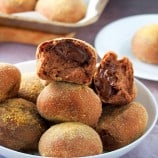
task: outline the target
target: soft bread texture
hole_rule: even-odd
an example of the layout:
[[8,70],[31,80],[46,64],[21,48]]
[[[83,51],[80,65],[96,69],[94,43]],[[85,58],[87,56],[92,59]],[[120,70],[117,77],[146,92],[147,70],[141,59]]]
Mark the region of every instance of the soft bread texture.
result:
[[86,14],[86,5],[84,1],[85,0],[38,0],[35,10],[43,15],[49,19],[49,20],[54,21],[69,23],[74,23],[82,19]]
[[42,79],[47,80],[62,81],[88,85],[91,83],[93,75],[94,75],[96,67],[97,55],[95,49],[89,44],[84,41],[78,39],[72,38],[58,38],[53,40],[52,40],[41,43],[38,47],[36,51],[37,71],[38,76]]
[[119,60],[117,59],[117,55],[113,52],[107,52],[102,59],[100,63],[94,76],[94,85],[97,93],[102,101],[103,102],[110,105],[124,105],[129,103],[135,98],[136,92],[135,88],[134,87],[134,83],[133,68],[132,64],[129,59],[125,57]]
[[147,25],[141,28],[134,34],[131,45],[132,46],[132,50],[135,56],[135,57],[144,62],[151,64],[158,64],[158,24],[149,24],[151,25]]
[[15,98],[13,99],[9,99],[1,103],[0,104],[0,145],[14,150],[21,151],[37,150],[38,144],[38,142],[42,134],[47,128],[45,121],[41,118],[37,111],[36,106],[35,104],[24,99],[19,98]]
[[34,10],[35,4],[36,6],[36,1],[38,0],[0,0],[0,12],[5,13],[11,14],[10,13],[22,12]]
[[42,136],[39,142],[39,151],[42,156],[47,157],[75,157],[88,156],[100,154],[102,153],[103,149],[101,140],[99,136],[94,129],[84,124],[76,122],[66,122],[68,123],[63,123],[55,125],[48,129]]
[[97,132],[100,134],[103,144],[105,152],[106,151],[111,151],[122,147],[132,142],[138,138],[144,133],[147,126],[148,120],[148,114],[145,108],[140,103],[136,102],[131,102],[130,104],[122,106],[105,106],[101,117],[96,128]]
[[75,121],[84,123],[91,126],[95,126],[97,123],[102,111],[102,106],[101,102],[99,98],[92,89],[91,90],[88,86],[69,83],[63,82],[52,82],[42,90],[42,91],[38,97],[37,102],[37,108],[42,117],[43,117],[48,120],[58,122]]
[[0,102],[4,101],[5,99],[15,97],[18,93],[19,88],[20,86],[21,78],[21,74],[19,70],[14,65],[7,63],[0,63]]

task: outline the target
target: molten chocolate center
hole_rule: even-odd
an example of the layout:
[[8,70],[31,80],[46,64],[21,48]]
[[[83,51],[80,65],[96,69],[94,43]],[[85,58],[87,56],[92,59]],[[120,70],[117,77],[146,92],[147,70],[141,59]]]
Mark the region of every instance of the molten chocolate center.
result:
[[109,98],[109,96],[116,94],[118,90],[115,87],[116,81],[117,83],[117,78],[115,74],[116,74],[117,68],[116,69],[117,65],[118,64],[114,63],[115,64],[108,62],[103,66],[105,67],[99,67],[97,80],[95,80],[95,85],[98,90],[99,93],[102,98],[107,99]]
[[75,62],[76,62],[80,65],[81,65],[85,64],[89,62],[90,58],[87,52],[87,50],[81,46],[77,45],[70,41],[65,41],[61,42],[53,46],[54,45],[48,46],[47,45],[46,51],[55,53],[55,54],[68,61]]

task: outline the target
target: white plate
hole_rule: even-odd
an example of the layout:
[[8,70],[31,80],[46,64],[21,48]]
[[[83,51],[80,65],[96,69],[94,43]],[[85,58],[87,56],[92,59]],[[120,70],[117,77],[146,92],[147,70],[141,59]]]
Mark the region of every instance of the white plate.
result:
[[129,17],[126,17],[111,23],[106,26],[100,31],[96,37],[95,42],[95,46],[98,53],[101,58],[102,58],[105,53],[106,52],[110,50],[111,50],[117,53],[120,58],[124,56],[126,56],[132,61],[134,69],[134,75],[137,77],[151,80],[158,81],[158,65],[154,65],[145,63],[135,58],[131,50],[131,40],[135,32],[140,28],[145,25],[154,23],[158,23],[158,14],[145,14],[143,15],[137,15]]
[[[158,112],[156,101],[152,94],[145,85],[143,85],[140,81],[136,80],[135,80],[138,91],[137,92],[137,96],[135,100],[138,102],[140,102],[146,109],[148,113],[149,118],[147,128],[144,134],[139,138],[135,141],[128,145],[117,150],[110,152],[94,156],[90,156],[89,158],[117,158],[125,154],[134,148],[141,142],[142,142],[151,131],[155,125],[157,120]],[[1,156],[5,158],[42,158],[41,156],[23,153],[11,150],[7,148],[0,146],[0,158],[1,158]],[[27,61],[29,62],[25,62],[16,64],[16,65],[22,73],[36,71],[35,61]]]

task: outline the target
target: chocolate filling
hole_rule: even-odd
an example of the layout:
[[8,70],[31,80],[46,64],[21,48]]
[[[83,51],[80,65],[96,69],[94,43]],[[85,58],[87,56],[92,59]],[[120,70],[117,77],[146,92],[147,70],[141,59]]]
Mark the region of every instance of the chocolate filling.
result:
[[116,72],[117,68],[116,69],[117,65],[116,63],[111,63],[107,61],[104,66],[104,67],[99,66],[97,80],[95,80],[95,85],[101,97],[102,96],[104,98],[108,99],[110,96],[115,95],[118,91],[118,90],[115,85],[116,85],[117,81],[118,80],[116,75],[117,71]]
[[60,57],[65,59],[67,61],[73,62],[77,62],[79,66],[80,65],[83,65],[88,63],[90,59],[90,57],[87,52],[87,50],[84,50],[86,49],[78,45],[75,45],[73,42],[69,41],[64,41],[59,43],[58,43],[55,45],[47,45],[47,46],[44,51],[52,53],[54,53],[58,56],[60,56]]

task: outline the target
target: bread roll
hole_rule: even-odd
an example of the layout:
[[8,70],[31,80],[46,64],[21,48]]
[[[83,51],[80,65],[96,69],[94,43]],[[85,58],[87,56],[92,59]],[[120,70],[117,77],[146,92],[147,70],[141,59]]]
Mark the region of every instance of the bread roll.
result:
[[132,64],[129,59],[125,57],[119,60],[117,59],[117,55],[113,52],[107,52],[102,59],[96,72],[94,76],[94,85],[97,93],[103,102],[110,105],[124,105],[129,103],[135,98],[136,94],[136,90],[134,86],[134,82],[133,69]]
[[24,99],[19,98],[15,98],[13,99],[9,99],[0,104],[0,145],[1,145],[8,148],[19,151],[24,151],[37,150],[38,144],[38,142],[42,134],[47,128],[46,122],[41,118],[37,111],[36,106],[35,104]]
[[150,24],[152,25],[147,25],[141,28],[134,34],[131,45],[132,45],[132,52],[134,53],[135,57],[144,62],[151,64],[158,64],[158,24]]
[[66,122],[68,123],[63,123],[55,125],[48,129],[42,136],[39,142],[39,151],[42,156],[47,157],[78,157],[95,155],[103,153],[102,152],[102,143],[100,138],[96,131],[90,127],[84,124],[76,122]]
[[37,98],[40,93],[44,87],[43,83],[41,81],[35,72],[28,72],[30,73],[26,73],[22,74],[22,77],[20,86],[18,94],[18,96],[34,103],[36,103]]
[[91,126],[95,126],[97,123],[100,116],[101,116],[102,108],[101,102],[99,98],[92,89],[87,86],[63,82],[52,82],[42,90],[42,91],[38,97],[37,102],[37,108],[42,117],[50,121],[60,122],[73,121],[81,122]]
[[85,0],[38,0],[35,10],[43,15],[49,19],[49,20],[54,21],[69,23],[74,23],[80,20],[85,16],[86,12],[86,5],[84,1]]
[[93,75],[94,75],[96,68],[97,55],[95,49],[89,44],[84,41],[74,38],[57,38],[52,40],[41,43],[37,48],[36,53],[37,69],[37,73],[40,78],[44,80],[62,81],[74,83],[83,84],[89,85],[91,83]]
[[14,65],[7,63],[0,63],[0,102],[4,101],[5,99],[15,97],[18,93],[19,88],[20,86],[21,78],[21,74],[19,70]]
[[141,136],[145,131],[147,126],[148,120],[148,114],[145,108],[140,103],[136,102],[132,102],[127,105],[121,106],[112,106],[114,107],[108,106],[104,107],[104,109],[101,117],[96,128],[97,131],[101,137],[103,144],[103,145],[105,151],[110,151],[121,148],[122,147],[132,142]]

